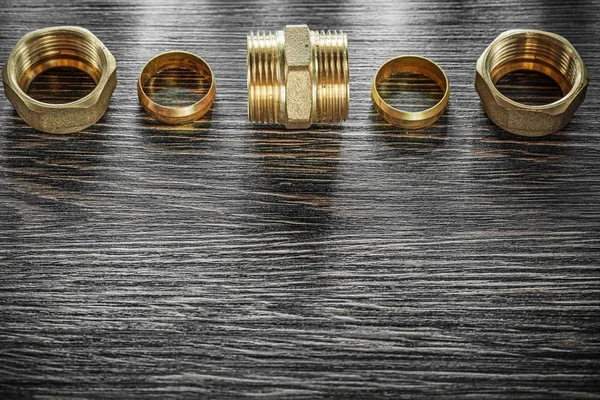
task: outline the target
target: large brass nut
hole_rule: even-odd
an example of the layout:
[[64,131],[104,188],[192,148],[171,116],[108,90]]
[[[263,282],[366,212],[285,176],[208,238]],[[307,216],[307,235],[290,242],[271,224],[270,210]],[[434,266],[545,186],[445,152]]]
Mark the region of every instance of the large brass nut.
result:
[[[508,132],[523,136],[538,137],[547,135],[562,129],[572,118],[575,112],[585,97],[589,79],[586,67],[574,47],[563,37],[552,33],[535,30],[509,30],[498,36],[483,53],[477,62],[476,71],[475,87],[480,97],[485,114],[497,125]],[[550,104],[535,106],[519,103],[503,95],[495,85],[504,75],[517,70],[532,70],[545,74],[557,82],[563,93],[563,98]]]
[[285,72],[286,70],[286,107],[287,121],[285,125],[287,129],[305,129],[311,126],[311,122],[313,95],[313,88],[311,74],[311,39],[309,27],[305,25],[287,25],[284,30]]
[[[117,84],[116,61],[114,57],[96,36],[86,29],[72,26],[64,26],[36,30],[25,35],[18,41],[2,71],[2,77],[6,95],[22,119],[32,127],[43,132],[61,134],[78,132],[96,123],[105,113]],[[52,68],[65,66],[77,68],[88,74],[96,83],[94,90],[84,97],[73,102],[58,104],[45,103],[34,99],[27,94],[29,86],[38,74]]]

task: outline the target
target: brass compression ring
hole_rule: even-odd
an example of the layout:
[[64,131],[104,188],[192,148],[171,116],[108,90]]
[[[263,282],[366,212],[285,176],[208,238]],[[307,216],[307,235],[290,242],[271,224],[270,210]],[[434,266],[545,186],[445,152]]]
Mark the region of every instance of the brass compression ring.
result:
[[[98,38],[86,29],[72,26],[63,26],[36,30],[25,35],[17,42],[2,71],[2,76],[6,95],[24,121],[34,128],[44,132],[60,134],[78,132],[96,123],[105,113],[117,83],[115,59]],[[52,104],[36,100],[27,94],[29,87],[36,77],[45,71],[57,67],[73,67],[86,73],[96,82],[96,87],[86,96],[73,102],[58,104]]]
[[[162,122],[169,124],[185,124],[196,120],[202,117],[211,107],[214,102],[216,91],[215,79],[212,71],[208,64],[201,58],[189,52],[177,51],[172,51],[161,54],[151,59],[144,67],[139,77],[137,86],[139,99],[142,106],[146,112],[154,118]],[[143,86],[155,75],[161,71],[176,68],[183,68],[195,71],[210,81],[210,87],[207,93],[198,101],[188,106],[180,107],[163,106],[150,99],[144,91]]]
[[[435,63],[428,59],[422,57],[409,55],[407,56],[400,56],[392,59],[383,64],[377,72],[373,80],[371,92],[374,105],[380,117],[392,125],[408,129],[418,129],[432,124],[440,118],[448,104],[450,93],[450,86],[447,78],[443,70]],[[438,86],[442,89],[443,95],[442,99],[432,107],[423,111],[413,112],[404,111],[393,107],[383,100],[378,91],[377,87],[386,79],[392,75],[400,72],[411,72],[424,75],[435,81]]]

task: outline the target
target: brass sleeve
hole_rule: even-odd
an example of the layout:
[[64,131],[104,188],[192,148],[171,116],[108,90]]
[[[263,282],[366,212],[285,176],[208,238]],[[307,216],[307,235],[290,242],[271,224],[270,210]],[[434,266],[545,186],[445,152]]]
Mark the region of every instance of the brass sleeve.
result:
[[[162,122],[169,124],[183,124],[191,122],[200,118],[209,110],[214,102],[216,91],[215,79],[212,71],[208,64],[201,58],[191,53],[180,51],[174,51],[161,54],[153,58],[144,66],[137,83],[138,96],[141,104],[145,111],[154,118]],[[155,75],[161,71],[174,68],[183,68],[195,71],[204,77],[208,78],[210,82],[210,87],[208,93],[195,103],[184,107],[178,107],[164,106],[157,103],[150,99],[144,91],[143,86]]]
[[[447,78],[443,70],[435,63],[428,59],[417,56],[401,56],[392,59],[383,64],[377,72],[373,80],[371,90],[373,102],[379,116],[392,125],[408,129],[418,129],[432,124],[440,118],[448,104],[450,93],[450,86]],[[423,111],[413,112],[404,111],[393,107],[386,102],[380,95],[378,91],[378,85],[392,75],[401,72],[411,72],[421,74],[430,78],[442,89],[443,93],[442,99],[432,107]]]

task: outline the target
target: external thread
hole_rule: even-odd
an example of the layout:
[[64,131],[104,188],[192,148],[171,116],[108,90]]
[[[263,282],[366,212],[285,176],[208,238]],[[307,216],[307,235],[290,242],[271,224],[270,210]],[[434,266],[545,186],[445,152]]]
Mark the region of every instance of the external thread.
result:
[[250,121],[255,122],[281,124],[281,106],[284,99],[285,83],[284,78],[283,31],[278,31],[274,33],[252,33],[247,37],[248,109],[248,117]]
[[316,113],[314,122],[322,122],[339,121],[348,119],[349,87],[348,47],[346,33],[334,31],[323,32],[312,31],[312,42],[315,49],[316,56],[313,61],[317,72],[317,92],[315,109]]

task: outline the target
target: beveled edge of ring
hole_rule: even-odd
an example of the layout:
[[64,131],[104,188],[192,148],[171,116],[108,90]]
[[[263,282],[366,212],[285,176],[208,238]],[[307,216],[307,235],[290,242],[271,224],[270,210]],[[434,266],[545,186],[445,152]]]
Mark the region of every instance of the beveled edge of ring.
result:
[[[418,129],[432,124],[439,119],[448,105],[450,94],[450,85],[447,77],[443,69],[436,63],[424,57],[412,55],[403,55],[391,59],[384,63],[377,71],[373,78],[371,91],[373,103],[379,115],[388,123],[395,126],[408,129]],[[386,102],[380,95],[377,89],[377,81],[381,72],[390,64],[398,62],[400,60],[410,61],[414,62],[405,64],[404,68],[394,69],[390,75],[400,72],[416,72],[424,75],[435,81],[444,92],[442,99],[433,106],[425,110],[413,112],[405,111],[393,107]],[[426,75],[420,70],[413,71],[410,67],[416,62],[423,62],[429,65],[436,72],[435,76]]]
[[[170,51],[157,55],[148,61],[140,73],[137,84],[138,94],[140,103],[146,112],[155,119],[164,123],[177,125],[192,122],[204,116],[210,109],[215,100],[216,88],[216,84],[214,74],[208,63],[198,56],[192,53],[183,51]],[[204,66],[209,73],[210,87],[207,93],[198,101],[190,105],[182,107],[164,106],[157,103],[148,97],[143,88],[144,83],[142,79],[149,71],[154,63],[160,61],[164,62],[173,61],[174,66],[180,65],[179,61],[183,61],[188,60],[197,65]],[[158,68],[150,75],[148,79],[162,71],[174,67],[170,66],[167,68]],[[193,69],[202,75],[204,74],[200,67]],[[184,66],[181,62],[181,66],[188,68],[190,67]]]

